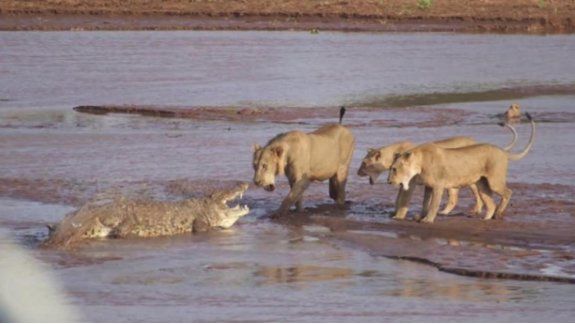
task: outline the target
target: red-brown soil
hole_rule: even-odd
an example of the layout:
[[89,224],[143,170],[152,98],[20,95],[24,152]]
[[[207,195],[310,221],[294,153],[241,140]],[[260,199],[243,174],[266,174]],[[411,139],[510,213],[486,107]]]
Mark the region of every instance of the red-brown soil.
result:
[[[143,116],[173,118],[183,118],[201,121],[252,122],[269,122],[283,124],[313,124],[319,120],[326,123],[337,122],[337,107],[294,108],[286,107],[263,107],[259,108],[241,107],[201,107],[161,106],[109,105],[107,106],[80,106],[74,107],[75,111],[92,114],[134,114]],[[408,121],[399,121],[400,117],[406,110],[401,108],[390,108],[383,110],[377,110],[369,108],[351,107],[345,118],[347,126],[404,127],[412,126],[423,127],[435,127],[449,125],[461,122],[468,113],[455,109],[447,109],[420,107],[409,109],[412,119]]]
[[30,0],[24,1],[0,0],[0,30],[156,30],[185,29],[302,30],[385,31],[452,31],[475,32],[525,32],[534,33],[565,32],[570,33],[575,30],[575,2],[566,0],[512,0],[494,1],[490,0],[476,1],[438,0],[429,1],[375,0],[333,0],[317,1],[295,0],[278,1],[260,0],[199,0],[195,1],[177,0],[156,1],[84,0]]

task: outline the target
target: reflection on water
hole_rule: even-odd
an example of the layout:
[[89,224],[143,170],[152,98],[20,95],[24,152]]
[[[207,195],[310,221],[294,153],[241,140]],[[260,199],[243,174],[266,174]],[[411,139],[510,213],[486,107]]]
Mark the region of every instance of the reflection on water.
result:
[[478,302],[485,302],[487,301],[497,303],[529,301],[533,296],[528,288],[522,289],[517,286],[509,286],[482,281],[478,281],[470,283],[455,283],[451,281],[437,282],[431,282],[424,280],[410,278],[408,279],[400,279],[397,289],[392,289],[388,295],[393,296],[411,298],[415,297],[419,298],[430,299],[439,298],[444,300]]
[[264,285],[268,285],[288,283],[302,283],[310,281],[313,282],[350,278],[354,274],[352,269],[323,267],[311,265],[297,265],[299,266],[287,267],[262,267],[254,272],[254,276],[259,280],[260,284]]

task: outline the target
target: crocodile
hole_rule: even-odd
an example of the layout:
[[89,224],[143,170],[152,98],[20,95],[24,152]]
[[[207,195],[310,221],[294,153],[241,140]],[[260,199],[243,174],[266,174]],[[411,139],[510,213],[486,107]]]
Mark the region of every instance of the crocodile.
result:
[[248,187],[248,183],[243,183],[230,190],[217,191],[206,197],[200,198],[193,198],[177,201],[159,201],[139,199],[117,198],[110,202],[102,204],[92,202],[65,216],[61,222],[54,226],[49,226],[49,237],[40,245],[44,247],[63,249],[70,249],[87,240],[109,238],[154,237],[207,231],[213,228],[229,228],[234,225],[237,220],[250,212],[248,206],[238,204],[232,207],[228,206],[228,202],[241,198]]

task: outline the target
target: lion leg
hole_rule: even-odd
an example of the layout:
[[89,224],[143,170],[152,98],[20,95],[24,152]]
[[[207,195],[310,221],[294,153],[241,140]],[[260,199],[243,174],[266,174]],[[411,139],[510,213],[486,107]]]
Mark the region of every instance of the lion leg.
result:
[[440,206],[442,195],[443,197],[444,188],[440,186],[436,186],[438,187],[433,187],[431,194],[431,201],[429,205],[429,208],[426,215],[421,221],[421,222],[428,223],[433,223],[434,220],[438,212]]
[[302,179],[295,181],[290,191],[281,203],[280,207],[277,212],[278,215],[282,215],[286,214],[291,206],[299,202],[301,203],[303,193],[307,188],[311,182],[306,178],[302,178]]
[[338,189],[337,176],[334,176],[329,179],[329,197],[335,201],[337,201],[338,191]]
[[346,193],[345,189],[347,181],[347,179],[346,179],[342,181],[338,181],[338,188],[337,203],[339,206],[343,206],[345,205]]
[[421,213],[420,214],[415,220],[419,221],[425,217],[425,216],[428,212],[430,204],[430,200],[432,191],[432,188],[430,187],[425,186],[424,189],[424,195]]
[[[300,195],[300,197],[295,203],[297,213],[303,211],[303,195]],[[289,179],[290,189],[294,189],[293,188],[295,184],[295,180]]]
[[501,218],[510,200],[510,198],[512,194],[512,190],[508,188],[507,188],[505,184],[499,184],[491,186],[492,191],[500,195],[501,199],[501,200],[495,211],[495,218]]
[[487,220],[488,220],[492,218],[494,214],[495,210],[495,204],[492,198],[491,197],[491,190],[488,185],[485,179],[482,178],[477,182],[476,183],[480,196],[486,208],[486,212],[484,218],[482,219]]
[[405,219],[406,216],[408,211],[408,205],[411,199],[411,198],[413,191],[414,186],[410,186],[408,191],[407,189],[407,191],[402,188],[400,188],[397,196],[395,210],[394,215],[392,218],[397,220],[401,220]]
[[448,189],[448,202],[444,208],[440,213],[442,215],[446,215],[450,213],[454,208],[457,204],[458,200],[458,195],[459,189],[455,188],[452,188]]
[[340,167],[336,175],[337,193],[337,197],[336,201],[339,206],[343,206],[345,205],[345,201],[346,195],[345,189],[347,181],[348,173],[348,165],[344,165],[346,166],[340,166]]
[[483,202],[479,193],[479,191],[476,184],[471,184],[469,187],[473,193],[474,197],[475,197],[476,203],[472,211],[474,214],[479,215],[481,212],[483,208]]

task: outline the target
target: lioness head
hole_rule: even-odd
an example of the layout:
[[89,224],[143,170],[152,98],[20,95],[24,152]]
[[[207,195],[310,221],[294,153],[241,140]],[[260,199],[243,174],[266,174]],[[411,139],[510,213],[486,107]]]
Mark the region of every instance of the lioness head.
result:
[[275,177],[279,174],[283,174],[285,166],[285,149],[279,145],[274,145],[262,147],[257,144],[253,146],[253,152],[254,184],[268,191],[275,191]]
[[367,154],[363,159],[357,174],[362,177],[369,176],[369,182],[373,185],[380,175],[383,172],[389,169],[393,162],[395,154],[391,148],[387,147],[382,148],[378,149],[369,148]]
[[505,117],[508,119],[519,118],[521,115],[520,107],[519,104],[513,103],[508,109],[505,114]]
[[388,178],[388,183],[395,185],[401,185],[404,190],[409,190],[409,184],[412,178],[421,172],[421,164],[417,154],[409,151],[400,155],[391,166]]

